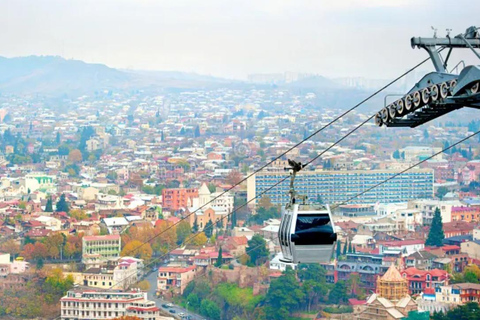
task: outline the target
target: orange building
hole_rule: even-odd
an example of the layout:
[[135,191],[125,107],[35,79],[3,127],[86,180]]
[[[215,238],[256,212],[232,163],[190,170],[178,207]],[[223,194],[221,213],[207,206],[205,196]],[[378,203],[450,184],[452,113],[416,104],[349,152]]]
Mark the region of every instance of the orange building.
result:
[[198,189],[194,188],[174,188],[170,189],[165,189],[162,191],[163,207],[165,209],[175,211],[179,210],[181,208],[185,208],[191,205],[193,198],[198,198]]
[[472,222],[476,222],[480,221],[480,207],[452,207],[451,212],[451,221],[464,221],[469,223]]

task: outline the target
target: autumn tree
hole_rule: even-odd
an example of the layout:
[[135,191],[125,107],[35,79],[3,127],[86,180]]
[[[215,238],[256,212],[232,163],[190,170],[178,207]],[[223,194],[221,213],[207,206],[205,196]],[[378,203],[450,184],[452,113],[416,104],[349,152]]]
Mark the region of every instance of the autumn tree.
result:
[[239,171],[235,170],[231,170],[227,176],[226,175],[225,181],[227,184],[233,186],[238,184],[243,180],[243,176]]
[[60,233],[56,233],[54,234],[49,236],[45,238],[44,239],[43,241],[47,249],[47,253],[49,257],[56,259],[60,257],[60,251],[62,248],[64,244],[65,239],[63,235]]
[[80,209],[72,209],[74,210],[70,210],[68,214],[69,216],[77,220],[78,221],[84,220],[88,219],[88,217],[85,211]]
[[36,242],[35,244],[29,244],[25,245],[21,253],[21,256],[25,258],[26,260],[30,261],[34,261],[48,257],[48,251],[46,245],[40,242]]
[[0,243],[0,252],[2,252],[9,253],[14,259],[20,252],[20,245],[17,241],[13,239],[9,239],[2,243]]
[[75,149],[71,150],[68,156],[68,160],[74,163],[78,163],[82,162],[82,154],[80,150],[78,149]]
[[201,233],[193,234],[189,237],[186,239],[185,244],[190,244],[194,246],[201,246],[205,245],[208,239],[205,234],[204,232],[199,232]]
[[142,280],[134,285],[133,287],[137,288],[143,291],[147,291],[149,290],[151,286],[149,281],[147,280]]
[[129,242],[125,245],[125,246],[121,252],[121,256],[132,256],[136,258],[142,259],[146,261],[150,260],[152,256],[153,252],[153,251],[149,243],[143,243],[137,240],[133,240]]
[[258,202],[258,207],[264,208],[264,209],[268,210],[273,207],[273,205],[269,196],[263,195]]
[[165,254],[169,250],[176,247],[177,239],[176,227],[172,222],[163,220],[165,221],[159,221],[156,225],[154,231],[155,237],[155,241],[152,245],[156,251],[160,251]]
[[189,236],[190,236],[192,232],[189,222],[185,220],[182,221],[176,225],[177,243],[177,245],[181,245],[185,240]]

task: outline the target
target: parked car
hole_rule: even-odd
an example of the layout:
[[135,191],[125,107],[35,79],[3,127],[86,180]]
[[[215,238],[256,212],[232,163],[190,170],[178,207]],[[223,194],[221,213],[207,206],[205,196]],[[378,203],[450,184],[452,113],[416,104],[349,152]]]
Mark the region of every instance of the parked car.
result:
[[177,312],[173,309],[170,309],[169,312],[173,314]]

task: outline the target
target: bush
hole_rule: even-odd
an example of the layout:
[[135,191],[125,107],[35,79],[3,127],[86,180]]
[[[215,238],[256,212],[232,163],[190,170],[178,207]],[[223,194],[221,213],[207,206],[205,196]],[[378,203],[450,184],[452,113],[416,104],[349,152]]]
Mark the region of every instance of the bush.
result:
[[353,312],[353,307],[349,306],[341,306],[339,307],[326,307],[322,310],[325,312],[334,314],[351,313]]

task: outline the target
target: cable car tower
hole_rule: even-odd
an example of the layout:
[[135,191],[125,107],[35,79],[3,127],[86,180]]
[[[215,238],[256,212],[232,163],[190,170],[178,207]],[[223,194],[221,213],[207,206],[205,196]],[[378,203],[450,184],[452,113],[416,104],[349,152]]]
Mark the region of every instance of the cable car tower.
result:
[[[451,72],[458,67],[460,63],[448,73],[447,66],[452,50],[458,48],[468,48],[480,59],[480,53],[475,50],[480,48],[480,28],[472,26],[467,29],[465,33],[451,38],[448,32],[445,38],[437,38],[435,33],[433,38],[412,37],[411,42],[412,48],[422,48],[427,51],[436,71],[426,74],[405,96],[380,110],[375,116],[375,122],[378,126],[397,127],[416,127],[452,111],[464,107],[480,109],[480,66],[473,65],[464,67],[460,74],[456,75]],[[449,49],[444,60],[440,53],[443,49]]]
[[[297,194],[294,188],[294,182],[297,173],[306,166],[292,160],[288,160],[290,167],[284,169],[290,171],[290,186],[289,190],[290,200],[282,210],[282,217],[278,235],[283,256],[281,261],[289,264],[308,263],[325,263],[331,260],[337,239],[337,237],[330,209],[328,205],[312,204],[306,204],[307,196]],[[302,203],[297,203],[298,199]]]

